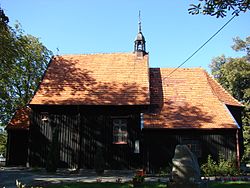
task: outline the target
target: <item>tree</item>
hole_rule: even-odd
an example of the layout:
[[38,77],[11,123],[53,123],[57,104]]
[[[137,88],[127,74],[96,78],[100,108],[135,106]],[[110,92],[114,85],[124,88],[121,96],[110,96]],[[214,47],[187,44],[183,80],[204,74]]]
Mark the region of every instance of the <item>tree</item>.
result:
[[0,23],[0,65],[0,125],[5,125],[9,121],[16,109],[26,106],[30,99],[33,95],[49,62],[49,60],[52,54],[39,40],[39,39],[31,35],[25,34],[21,28],[20,24],[16,24],[14,28],[8,26],[8,18],[0,8],[0,13],[1,18]]
[[212,61],[212,65],[217,65],[212,69],[212,73],[222,86],[231,93],[234,97],[240,101],[245,104],[249,101],[249,97],[246,95],[250,86],[250,63],[245,60],[246,59],[240,58],[225,58],[225,56],[220,56],[222,57],[218,57]]
[[241,58],[227,58],[223,55],[219,57],[213,59],[210,65],[211,71],[215,78],[226,90],[232,94],[235,98],[243,103],[245,107],[243,111],[243,129],[244,143],[245,149],[243,159],[250,162],[250,69],[249,52],[250,36],[243,40],[238,37],[234,39],[234,44],[232,48],[237,51],[243,51],[247,54]]
[[4,24],[5,25],[7,25],[9,21],[9,18],[5,15],[4,11],[0,8],[0,22]]
[[195,4],[191,4],[189,9],[188,10],[190,14],[199,14],[201,13],[205,15],[216,16],[217,18],[222,17],[222,18],[226,16],[228,14],[226,13],[231,11],[233,15],[237,15],[238,16],[240,12],[245,12],[250,9],[250,1],[248,0],[227,0],[229,1],[221,0],[199,0],[199,3]]
[[248,61],[250,62],[250,36],[248,37],[244,40],[243,40],[238,37],[234,38],[233,40],[235,44],[231,47],[236,51],[242,51],[246,53],[246,56],[242,57],[244,58]]
[[0,156],[2,154],[5,158],[6,156],[6,148],[5,150],[7,142],[7,137],[6,133],[1,133],[0,131]]

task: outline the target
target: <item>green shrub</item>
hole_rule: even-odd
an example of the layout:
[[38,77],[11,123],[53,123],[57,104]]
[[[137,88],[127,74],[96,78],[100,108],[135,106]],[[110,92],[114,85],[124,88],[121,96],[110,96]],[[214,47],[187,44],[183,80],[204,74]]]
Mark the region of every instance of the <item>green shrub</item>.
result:
[[236,166],[236,164],[235,160],[231,159],[227,160],[224,159],[223,154],[222,156],[220,153],[218,162],[216,162],[212,159],[211,155],[208,155],[207,162],[201,165],[201,170],[204,176],[222,176],[233,175],[237,175],[239,172]]
[[212,155],[208,155],[207,161],[208,162],[201,165],[201,170],[204,176],[213,176],[216,172],[216,162],[214,161],[213,160],[211,156]]
[[139,186],[143,184],[145,180],[145,177],[141,175],[135,175],[132,180],[133,187],[135,187]]
[[7,138],[7,134],[5,133],[0,133],[0,156],[2,154],[5,158],[6,156],[6,150]]
[[145,177],[144,176],[136,175],[133,177],[133,182],[142,183],[144,182]]

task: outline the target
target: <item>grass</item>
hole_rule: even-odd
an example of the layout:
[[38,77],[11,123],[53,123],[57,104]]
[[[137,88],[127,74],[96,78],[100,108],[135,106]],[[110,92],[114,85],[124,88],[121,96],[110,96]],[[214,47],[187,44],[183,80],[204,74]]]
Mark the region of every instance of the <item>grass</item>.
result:
[[[48,186],[48,188],[129,188],[133,187],[132,184],[126,183],[119,183],[121,184],[115,183],[72,183],[68,184],[64,184],[52,185]],[[139,186],[141,188],[167,188],[166,184],[160,183],[145,183]]]
[[214,182],[209,185],[209,188],[250,188],[250,182],[238,181],[234,181],[232,182]]
[[[129,188],[133,187],[132,184],[126,183],[119,183],[121,184],[115,183],[69,183],[67,184],[58,184],[46,186],[48,188]],[[234,181],[232,182],[212,182],[209,184],[209,188],[250,188],[250,182],[238,181]],[[167,188],[167,185],[163,183],[145,183],[141,185],[140,184],[139,188]]]

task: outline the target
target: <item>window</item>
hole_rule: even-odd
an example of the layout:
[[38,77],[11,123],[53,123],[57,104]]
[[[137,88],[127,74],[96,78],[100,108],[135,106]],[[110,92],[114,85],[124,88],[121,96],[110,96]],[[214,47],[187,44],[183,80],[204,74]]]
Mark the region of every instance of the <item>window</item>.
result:
[[127,129],[127,120],[125,119],[113,119],[113,143],[116,144],[127,144],[127,138],[128,134]]

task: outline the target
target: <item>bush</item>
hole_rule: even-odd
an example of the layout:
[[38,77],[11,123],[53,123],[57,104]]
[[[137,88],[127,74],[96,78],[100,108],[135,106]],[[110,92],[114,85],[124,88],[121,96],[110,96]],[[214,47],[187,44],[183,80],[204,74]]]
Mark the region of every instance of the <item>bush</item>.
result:
[[208,155],[207,161],[208,162],[201,165],[201,170],[204,176],[213,176],[216,172],[216,162],[212,160],[214,159],[211,158],[211,155]]
[[[6,150],[7,138],[7,134],[5,133],[0,133],[0,156],[2,154],[5,158],[6,156]],[[1,128],[0,130],[1,132]]]
[[222,176],[233,175],[237,175],[239,172],[238,168],[236,167],[236,163],[234,159],[226,160],[224,158],[220,153],[218,162],[216,162],[212,159],[211,155],[208,155],[207,162],[201,165],[201,169],[204,176]]
[[135,175],[132,180],[133,186],[135,187],[140,185],[144,183],[145,177],[142,175]]

